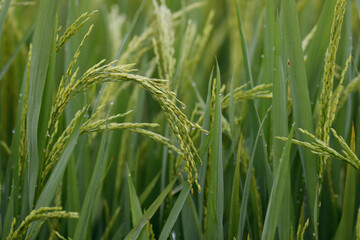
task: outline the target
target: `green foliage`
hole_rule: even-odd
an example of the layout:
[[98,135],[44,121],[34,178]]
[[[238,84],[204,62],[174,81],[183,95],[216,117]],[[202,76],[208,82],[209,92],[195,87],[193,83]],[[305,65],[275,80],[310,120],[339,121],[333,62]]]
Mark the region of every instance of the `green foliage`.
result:
[[102,1],[90,0],[48,1],[44,0],[28,2],[2,0],[0,7],[0,239],[281,239],[360,239],[359,137],[360,99],[360,43],[359,38],[360,0],[297,1],[293,0],[208,0],[176,1],[166,0]]

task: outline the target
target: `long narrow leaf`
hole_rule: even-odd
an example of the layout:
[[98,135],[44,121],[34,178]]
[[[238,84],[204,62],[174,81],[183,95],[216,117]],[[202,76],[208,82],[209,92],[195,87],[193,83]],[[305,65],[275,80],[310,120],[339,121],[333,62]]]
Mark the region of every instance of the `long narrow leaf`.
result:
[[[313,124],[311,112],[311,108],[308,88],[305,67],[303,54],[301,46],[301,42],[299,24],[294,0],[282,0],[282,4],[283,20],[282,18],[284,36],[283,36],[285,48],[285,58],[287,62],[288,70],[293,106],[294,118],[296,126],[307,130],[311,133],[313,133]],[[317,210],[318,206],[316,205],[317,193],[317,158],[307,149],[300,148],[300,152],[307,190],[308,196],[308,203],[310,207],[312,221],[316,236],[318,235],[317,230]],[[307,137],[299,134],[299,139],[307,139]]]
[[39,170],[38,128],[40,109],[41,109],[43,92],[45,84],[46,76],[48,69],[51,46],[55,24],[57,0],[52,1],[42,0],[39,7],[33,39],[33,51],[30,69],[30,82],[28,100],[27,125],[28,149],[29,166],[27,176],[29,179],[29,204],[30,210],[33,206]]
[[221,83],[219,67],[217,65],[217,75],[214,86],[215,88],[213,99],[215,100],[213,111],[213,121],[210,133],[212,138],[211,145],[211,150],[209,160],[209,173],[208,177],[209,185],[207,200],[207,214],[206,237],[209,239],[223,239],[223,219],[224,197],[223,195],[224,191],[222,159],[222,136],[221,113],[220,90],[220,83]]
[[170,233],[174,225],[177,220],[179,215],[186,200],[190,191],[190,185],[187,181],[185,183],[170,213],[160,234],[159,239],[160,240],[164,240],[168,239]]
[[[129,192],[130,201],[132,217],[132,220],[134,227],[143,215],[141,208],[140,202],[137,196],[135,187],[132,181],[131,174],[129,169],[128,166],[126,166],[127,176]],[[143,230],[139,237],[139,239],[150,239],[146,236],[146,232]]]
[[[237,239],[242,239],[243,237],[244,231],[245,221],[247,214],[247,208],[249,199],[250,185],[253,168],[254,158],[255,154],[255,150],[258,143],[261,131],[261,129],[266,118],[267,118],[267,114],[266,114],[263,119],[260,125],[260,127],[256,136],[256,137],[253,150],[250,161],[245,182],[243,194],[241,202],[241,206],[240,209],[241,209],[238,228]],[[267,112],[268,113],[269,112],[271,108],[269,108]]]
[[[49,207],[53,201],[55,197],[56,192],[62,180],[65,170],[76,145],[80,132],[80,128],[83,116],[84,111],[82,111],[80,116],[77,120],[73,130],[69,138],[69,142],[65,148],[63,153],[59,159],[57,164],[54,168],[44,188],[40,194],[39,198],[36,203],[35,208],[36,209],[43,207]],[[27,232],[27,237],[31,234],[31,239],[35,239],[39,230],[38,228],[38,223],[33,223],[30,227]]]
[[94,207],[96,195],[101,188],[101,182],[103,177],[104,171],[107,165],[107,159],[104,155],[107,142],[108,138],[108,130],[105,130],[102,137],[96,161],[91,179],[82,206],[79,219],[74,235],[73,239],[75,240],[86,239],[87,230],[89,226],[89,222],[92,211]]
[[1,41],[1,37],[2,35],[3,29],[5,22],[7,14],[10,4],[11,0],[4,0],[0,13],[0,39]]
[[279,218],[281,211],[284,194],[286,190],[286,186],[289,178],[290,170],[290,158],[291,141],[294,130],[294,126],[290,131],[288,135],[288,140],[285,146],[280,159],[279,160],[279,165],[275,172],[274,180],[266,215],[262,237],[263,240],[268,239],[273,239],[274,237]]
[[161,204],[165,199],[168,194],[173,187],[177,179],[178,178],[174,178],[161,193],[152,204],[144,213],[144,214],[139,220],[137,224],[128,234],[125,239],[126,240],[133,239],[137,239],[143,228],[146,224],[148,220],[149,221]]

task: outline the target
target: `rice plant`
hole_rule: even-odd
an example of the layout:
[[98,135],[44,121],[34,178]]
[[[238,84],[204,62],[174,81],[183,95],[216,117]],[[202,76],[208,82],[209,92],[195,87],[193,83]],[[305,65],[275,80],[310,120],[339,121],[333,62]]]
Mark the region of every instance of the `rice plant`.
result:
[[0,8],[0,239],[7,239],[230,239],[263,239],[360,239],[360,164],[359,155],[360,121],[360,60],[360,0],[309,1],[305,0],[144,0],[122,1],[79,0],[57,1],[38,0],[30,1],[1,0]]

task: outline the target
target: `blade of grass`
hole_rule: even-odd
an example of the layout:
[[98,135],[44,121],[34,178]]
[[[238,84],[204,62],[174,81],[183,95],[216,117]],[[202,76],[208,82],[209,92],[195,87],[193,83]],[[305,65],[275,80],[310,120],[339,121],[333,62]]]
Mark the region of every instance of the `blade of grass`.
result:
[[136,225],[127,235],[125,238],[125,240],[133,239],[137,239],[143,228],[146,224],[152,217],[155,213],[156,211],[169,193],[173,187],[177,179],[177,176],[176,178],[172,180],[160,194],[151,205],[144,213],[145,214],[141,217]]
[[217,76],[214,83],[215,90],[213,90],[215,96],[213,96],[214,102],[215,100],[213,111],[213,118],[210,132],[212,140],[211,142],[209,162],[209,181],[207,201],[207,210],[206,233],[206,237],[209,239],[223,239],[223,222],[224,194],[223,178],[222,155],[222,132],[221,111],[220,90],[221,82],[219,66],[217,64]]
[[178,219],[178,217],[181,211],[190,191],[190,186],[189,182],[185,182],[181,191],[180,194],[175,202],[174,206],[173,206],[161,232],[159,238],[159,240],[164,240],[168,239],[170,233],[175,223]]
[[[282,0],[282,6],[283,20],[282,18],[284,36],[283,36],[285,48],[285,59],[287,59],[288,71],[290,83],[291,93],[293,103],[294,119],[297,127],[305,129],[311,133],[313,133],[313,125],[310,102],[303,54],[302,51],[299,24],[294,0]],[[317,158],[307,149],[299,148],[303,167],[308,196],[308,202],[310,206],[311,216],[316,238],[318,237],[317,224],[317,211],[318,207],[316,203],[318,198],[317,193]],[[305,136],[299,134],[300,140],[309,139]]]
[[[3,224],[0,232],[1,234],[1,239],[4,240],[6,239],[11,230],[11,227],[14,216],[14,189],[12,189],[7,206]],[[1,221],[0,224],[2,224]]]
[[[11,165],[12,171],[12,178],[14,190],[15,196],[20,196],[21,198],[20,189],[20,177],[18,173],[19,171],[19,162],[18,160],[20,156],[20,151],[19,151],[21,143],[21,129],[22,121],[21,119],[25,99],[25,91],[26,85],[27,71],[25,71],[23,78],[23,82],[21,87],[20,96],[18,104],[17,116],[17,120],[15,128],[15,132],[12,139],[11,150],[11,154],[9,158],[9,161],[12,166]],[[24,199],[15,198],[14,209],[15,217],[19,214],[20,210],[21,202]]]
[[[208,130],[210,129],[210,123],[211,101],[211,89],[213,77],[213,72],[212,70],[209,80],[208,85],[207,98],[205,106],[205,110],[203,119],[202,128]],[[206,150],[203,154],[199,153],[199,155],[203,162],[203,164],[199,166],[199,183],[202,189],[205,189],[205,180],[207,168],[208,155]],[[201,191],[198,195],[198,208],[199,218],[201,225],[202,226],[203,226],[204,220],[204,216],[203,212],[204,208],[204,191]],[[203,145],[206,139],[210,139],[211,135],[206,136],[206,134],[202,132],[201,139],[201,144]]]
[[[341,235],[340,239],[352,239],[353,235],[354,226],[355,212],[355,207],[356,195],[355,197],[356,189],[356,179],[357,171],[353,167],[348,164],[347,166],[347,170],[345,183],[345,187],[343,203],[343,208],[341,221],[342,225]],[[350,147],[353,152],[355,152],[355,133],[354,126],[352,126],[351,140]]]
[[[271,191],[272,178],[272,174],[268,159],[267,146],[264,132],[263,128],[259,128],[261,129],[261,134],[262,152],[257,152],[260,156],[256,156],[257,162],[256,160],[255,165],[259,166],[263,166],[258,168],[259,170],[260,181],[261,187],[266,195],[268,193]],[[239,5],[237,1],[238,0],[234,0],[235,7],[236,7],[238,31],[239,31],[241,40],[241,45],[245,68],[245,74],[247,82],[250,82],[251,88],[254,88],[254,84],[252,72],[248,54],[248,50],[247,46],[241,18],[240,13]],[[254,117],[252,130],[256,131],[259,127],[261,122],[258,109],[254,101],[250,106],[251,110],[250,114]],[[266,111],[263,108],[263,115]],[[263,124],[267,125],[266,123]]]
[[291,141],[294,130],[293,126],[288,135],[288,141],[287,141],[283,151],[276,170],[275,170],[273,186],[270,197],[269,203],[267,209],[264,226],[262,237],[261,239],[274,239],[276,229],[280,215],[283,201],[285,194],[287,184],[290,178],[290,158]]
[[[166,175],[168,167],[168,148],[167,146],[163,146],[162,150],[161,167],[160,185],[160,189],[161,191],[165,188],[166,180]],[[159,224],[162,225],[164,216],[164,203],[160,205],[160,211]],[[168,123],[167,125],[166,123],[164,135],[168,139],[170,135],[170,131]]]
[[33,23],[27,31],[25,35],[22,38],[18,44],[16,48],[11,56],[4,66],[1,70],[0,75],[0,81],[8,70],[18,54],[23,46],[24,43],[29,39],[32,34],[34,30],[35,23]]
[[252,76],[250,62],[249,58],[248,53],[245,36],[243,28],[242,20],[241,19],[239,6],[237,2],[237,0],[234,0],[234,3],[236,7],[238,24],[238,30],[240,34],[241,41],[241,45],[243,57],[244,58],[245,66],[246,79],[250,81],[251,87],[252,89],[254,86],[253,78]]
[[100,146],[91,179],[81,208],[80,217],[77,224],[74,235],[73,239],[76,240],[82,239],[86,239],[86,237],[89,225],[89,221],[91,216],[92,211],[94,207],[96,196],[101,187],[103,175],[107,165],[107,159],[105,155],[106,148],[108,140],[108,130],[105,130],[103,133],[100,144]]
[[[70,159],[70,157],[77,143],[78,138],[80,133],[80,128],[83,116],[84,109],[82,112],[78,112],[81,114],[74,127],[74,129],[71,134],[67,145],[65,148],[63,153],[59,159],[43,189],[35,205],[35,209],[38,209],[42,207],[46,207],[50,206],[54,199],[57,190],[60,184],[67,165]],[[30,239],[36,239],[38,231],[39,231],[38,227],[38,223],[33,223],[29,228],[27,232],[27,236],[29,237],[31,233],[35,231],[35,233],[31,235]]]
[[[237,228],[239,223],[240,205],[240,197],[239,193],[240,187],[240,157],[239,159],[235,158],[236,160],[236,165],[233,178],[232,189],[231,198],[230,209],[229,228],[228,239],[231,240],[236,236],[237,232]],[[242,140],[240,140],[240,145],[242,145]]]
[[[286,137],[288,130],[287,121],[288,123],[287,104],[287,85],[285,80],[282,62],[281,29],[279,16],[277,14],[275,32],[276,40],[273,79],[272,117],[273,145],[273,159],[275,172],[277,170],[282,153],[285,144],[283,142],[276,138],[276,136],[282,136]],[[288,178],[284,179],[286,185],[285,188],[283,197],[281,201],[282,203],[281,215],[279,223],[279,238],[285,240],[290,238],[290,230],[291,226],[290,221],[290,211],[291,194],[290,183],[291,181],[289,172],[291,168],[286,168],[285,174]],[[273,183],[273,189],[275,184]]]
[[234,73],[233,73],[230,84],[230,90],[229,109],[229,120],[231,133],[233,134],[232,137],[232,153],[236,162],[237,157],[237,153],[236,149],[238,141],[238,135],[235,123],[235,110],[234,91]]
[[1,10],[0,15],[0,41],[1,39],[1,38],[5,22],[7,14],[10,4],[11,0],[4,0]]
[[237,235],[237,239],[242,239],[244,234],[245,219],[247,215],[247,209],[249,197],[250,187],[251,178],[252,174],[254,159],[256,146],[257,146],[261,131],[264,122],[267,117],[268,112],[270,111],[271,107],[270,107],[264,117],[260,125],[260,127],[256,136],[252,154],[251,155],[250,161],[244,186],[243,196],[242,197],[240,209],[241,209],[239,220],[238,230]]
[[[196,235],[198,239],[200,239],[200,235],[198,235],[197,224],[200,221],[195,222],[195,220],[194,215],[190,207],[190,204],[187,203],[187,200],[185,205],[184,204],[181,210],[181,215],[173,228],[174,230],[172,231],[175,231],[181,227],[181,238],[184,240],[192,240]],[[186,199],[192,202],[191,198],[190,194]],[[200,227],[200,234],[202,232]],[[197,216],[197,213],[194,214]]]
[[[51,103],[53,98],[53,91],[55,75],[56,57],[56,49],[57,27],[57,15],[56,17],[55,24],[54,28],[53,33],[52,43],[50,53],[48,70],[46,78],[44,87],[44,91],[42,101],[44,103]],[[50,118],[51,110],[51,104],[43,104],[41,107],[40,112],[38,134],[39,138],[38,139],[38,146],[40,158],[39,157],[40,164],[39,171],[39,175],[42,173],[44,166],[44,151],[47,137],[48,133],[47,134],[48,128],[48,123]],[[38,187],[37,194],[39,194],[39,189],[41,192],[41,179],[39,176],[38,180]],[[76,115],[76,110],[75,112],[72,116]]]
[[37,182],[39,167],[38,138],[38,127],[40,110],[42,105],[42,99],[49,62],[49,60],[53,35],[53,31],[55,24],[57,1],[53,1],[41,0],[39,8],[34,32],[33,43],[33,52],[30,70],[30,82],[28,100],[27,125],[28,149],[28,160],[29,164],[27,176],[29,179],[29,208],[32,209],[33,207]]
[[145,5],[146,1],[147,0],[143,0],[140,5],[134,16],[134,18],[132,19],[130,27],[125,36],[117,52],[115,59],[119,59],[120,56],[130,36],[134,30],[135,27],[137,22],[138,22],[139,17]]
[[[135,187],[132,181],[130,170],[129,171],[128,165],[126,165],[127,177],[129,192],[130,203],[131,207],[132,221],[133,225],[135,226],[142,216],[143,214],[141,208],[140,202],[137,196]],[[140,239],[148,239],[150,238],[146,235],[146,231],[143,230],[140,235],[139,238]]]
[[[81,208],[80,205],[78,181],[76,173],[76,169],[75,158],[73,157],[72,156],[67,167],[66,174],[66,184],[67,182],[66,188],[67,190],[66,195],[67,199],[66,203],[67,205],[66,209],[69,211],[80,212]],[[69,219],[67,224],[68,230],[68,236],[73,236],[75,232],[76,225],[77,219]]]
[[159,179],[160,175],[160,173],[159,171],[157,175],[156,173],[156,175],[149,184],[146,188],[142,193],[139,198],[140,203],[143,204],[149,195],[153,190],[156,184]]
[[202,232],[201,227],[200,221],[198,215],[193,201],[190,195],[189,194],[186,200],[188,208],[189,207],[192,217],[193,220],[195,224],[195,228],[197,232],[198,236],[198,239],[203,240],[205,240],[205,238]]

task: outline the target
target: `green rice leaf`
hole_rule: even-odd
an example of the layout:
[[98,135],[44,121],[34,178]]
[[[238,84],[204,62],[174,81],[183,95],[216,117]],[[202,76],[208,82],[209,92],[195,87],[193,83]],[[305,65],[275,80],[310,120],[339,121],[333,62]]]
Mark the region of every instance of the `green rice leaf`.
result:
[[[66,186],[67,192],[66,191],[67,202],[66,209],[70,211],[79,212],[80,212],[81,208],[80,205],[78,181],[76,173],[76,169],[75,158],[74,159],[73,155],[69,161],[66,171],[66,181],[64,181],[68,184]],[[77,219],[68,219],[68,225],[67,223],[68,231],[68,236],[73,236],[75,232],[76,227]]]
[[[207,98],[205,106],[205,112],[204,114],[202,128],[208,130],[210,129],[210,124],[211,102],[211,89],[213,77],[213,71],[212,71],[209,79],[208,84]],[[205,152],[199,153],[199,155],[204,163],[199,167],[199,182],[202,189],[205,189],[205,181],[207,169],[208,161],[208,149],[207,147]],[[203,225],[204,217],[203,210],[204,212],[204,191],[201,191],[198,195],[198,210],[199,218],[201,225]],[[206,145],[204,144],[207,138],[208,139],[210,143],[212,135],[210,133],[207,137],[205,133],[202,133],[201,138],[201,144],[202,146]]]
[[222,159],[222,131],[221,114],[220,87],[221,83],[220,72],[218,65],[217,66],[217,76],[214,82],[213,88],[215,88],[212,93],[216,94],[212,97],[215,101],[212,116],[213,118],[210,132],[212,140],[211,141],[209,163],[209,175],[206,177],[209,177],[208,181],[209,181],[207,201],[207,212],[206,231],[206,235],[207,239],[223,239],[223,222],[224,194],[223,172]]
[[124,38],[117,52],[115,59],[119,59],[120,56],[124,48],[124,47],[133,31],[134,31],[134,29],[141,13],[145,5],[146,1],[147,0],[143,0],[140,5],[133,18],[131,22],[131,25]]
[[42,104],[42,99],[48,68],[53,36],[53,32],[55,25],[57,2],[56,0],[53,1],[41,0],[37,16],[33,40],[33,51],[30,69],[30,82],[28,100],[27,125],[28,151],[28,160],[29,164],[27,176],[29,179],[29,208],[32,209],[34,204],[37,183],[39,172],[38,131],[39,117]]
[[245,35],[244,33],[242,21],[241,19],[239,6],[237,0],[234,0],[234,3],[236,7],[237,18],[238,24],[238,30],[240,34],[241,40],[241,44],[244,61],[245,65],[245,69],[246,77],[250,82],[252,88],[254,87],[254,83],[252,75],[251,70],[250,62],[248,54],[248,49],[246,43]]
[[0,41],[1,39],[1,38],[5,22],[8,11],[10,4],[11,0],[4,0],[0,13]]
[[[340,239],[352,239],[353,235],[354,225],[355,214],[356,192],[356,179],[357,171],[351,166],[347,164],[347,170],[345,184],[345,189],[343,203],[343,207],[341,221],[342,230],[341,231],[341,235]],[[355,152],[355,131],[353,125],[352,130],[350,147],[353,152]]]
[[1,68],[0,75],[0,81],[8,70],[18,54],[26,41],[30,38],[31,34],[33,33],[35,24],[33,23],[27,31],[26,33],[19,42],[16,47],[16,48],[11,56],[2,69]]
[[140,203],[143,204],[145,200],[146,200],[149,195],[153,190],[156,184],[159,179],[160,175],[160,171],[152,180],[148,185],[146,188],[141,194],[139,198]]
[[[255,166],[258,170],[260,178],[260,187],[264,188],[264,192],[270,192],[272,180],[272,174],[268,159],[267,145],[265,136],[264,129],[260,127],[261,131],[261,144],[262,151],[258,150],[257,154],[260,155],[256,157]],[[240,34],[242,53],[244,61],[245,74],[247,83],[249,81],[252,89],[255,88],[251,66],[248,54],[248,48],[247,48],[245,36],[243,28],[243,24],[241,19],[239,6],[237,1],[235,0],[234,1],[236,8],[238,30]],[[252,130],[256,132],[261,123],[260,113],[264,117],[267,107],[268,109],[268,104],[264,103],[260,104],[260,109],[254,102],[249,106],[251,106],[250,115],[253,119],[252,121],[254,122]],[[269,126],[267,122],[265,122],[265,127]],[[269,33],[269,41],[272,38]],[[267,61],[267,63],[272,64],[270,60],[270,62]],[[261,112],[258,110],[259,109],[262,111]]]
[[[301,46],[301,39],[298,19],[294,0],[282,0],[282,4],[283,20],[282,18],[284,36],[283,37],[285,48],[285,58],[287,62],[292,101],[293,101],[293,111],[295,123],[297,127],[305,129],[312,133],[313,133],[313,125],[308,87],[303,54]],[[317,158],[307,149],[300,148],[300,154],[304,173],[308,196],[308,202],[310,209],[312,222],[315,232],[315,236],[318,237],[317,226],[317,208],[316,199],[318,199],[317,194]],[[299,139],[309,139],[305,136],[299,134]]]
[[[276,39],[275,52],[274,65],[273,78],[272,119],[273,143],[272,150],[273,148],[273,162],[275,171],[277,171],[285,143],[274,137],[278,136],[286,136],[288,132],[288,128],[287,124],[288,120],[287,107],[287,89],[282,62],[282,54],[280,22],[279,15],[276,18],[276,29],[275,33]],[[291,169],[287,167],[284,171],[285,183],[285,188],[282,200],[280,199],[282,205],[279,222],[279,233],[280,239],[286,240],[290,238],[290,232],[291,224],[290,220],[291,202],[290,173],[287,171]],[[275,183],[273,183],[273,189]],[[270,205],[268,205],[269,210]]]
[[[71,134],[67,145],[53,170],[41,193],[35,205],[35,209],[38,209],[42,207],[46,207],[50,206],[53,201],[55,197],[56,192],[61,182],[66,168],[72,154],[77,143],[80,132],[80,128],[85,108],[83,110],[79,111],[77,116],[75,118],[75,122],[73,130]],[[39,223],[35,223],[30,226],[27,232],[28,238],[32,234],[30,239],[36,239],[39,229],[38,230]]]
[[260,134],[262,130],[261,130],[265,121],[267,117],[267,115],[271,108],[269,108],[262,121],[260,125],[260,127],[256,136],[252,154],[251,155],[249,166],[247,170],[246,180],[245,181],[242,199],[241,200],[241,204],[240,208],[241,210],[239,218],[239,222],[237,235],[237,239],[242,239],[244,235],[245,220],[247,215],[247,210],[249,198],[250,186],[254,160],[255,154],[255,150],[257,146],[259,140]]
[[[3,240],[7,239],[7,237],[11,231],[13,219],[14,219],[14,189],[12,189],[7,206],[6,213],[5,213],[3,225],[0,232],[1,236],[1,239]],[[1,225],[1,221],[0,223]]]
[[[48,70],[46,78],[45,83],[42,102],[47,103],[51,103],[53,98],[53,91],[55,75],[56,55],[56,47],[57,25],[57,16],[54,28],[51,48],[50,53]],[[43,104],[41,107],[39,120],[38,131],[38,149],[43,150],[47,147],[45,145],[47,140],[48,130],[48,124],[50,116],[51,110],[51,104]],[[43,170],[44,164],[44,151],[40,151],[40,165],[39,172],[42,173],[44,169]],[[40,185],[40,178],[38,181],[38,185]],[[76,110],[75,112],[72,116],[76,115]]]
[[[137,196],[135,187],[133,181],[132,183],[131,174],[128,166],[126,164],[126,170],[128,183],[129,191],[130,202],[132,219],[133,225],[135,226],[142,216],[143,214],[141,210],[141,207],[139,199]],[[143,230],[140,235],[139,238],[140,239],[150,239],[148,238],[150,237],[146,236],[146,232]]]
[[170,233],[175,223],[176,222],[186,200],[190,191],[190,184],[187,182],[185,182],[179,196],[178,197],[168,217],[160,234],[159,239],[160,240],[164,240],[168,239]]
[[293,126],[288,135],[288,140],[284,148],[280,159],[279,160],[279,164],[276,170],[275,170],[273,186],[270,197],[269,203],[267,209],[262,237],[262,239],[274,239],[276,228],[278,224],[279,218],[281,213],[281,209],[283,206],[283,201],[285,194],[286,190],[286,186],[290,178],[290,157],[291,141],[294,130]]
[[[195,206],[193,201],[190,195],[189,194],[186,200],[188,208],[189,207],[193,221],[194,221],[196,231],[198,235],[198,239],[203,240],[205,240],[205,238],[202,231],[200,222]],[[190,239],[194,236],[193,235],[188,239],[192,240]],[[186,218],[185,220],[187,220]]]
[[94,208],[95,204],[96,195],[101,192],[102,180],[104,174],[104,170],[105,170],[107,166],[108,158],[105,153],[108,140],[108,130],[105,130],[102,136],[100,146],[91,179],[81,208],[80,217],[76,227],[73,239],[75,240],[86,239],[87,232],[89,225],[90,218]]
[[125,239],[125,240],[136,239],[137,239],[143,228],[146,224],[152,217],[155,213],[156,211],[169,193],[173,187],[177,179],[178,178],[174,178],[166,187],[155,200],[147,210],[145,210],[144,215],[141,217],[136,225],[127,235]]
[[[131,208],[132,218],[132,222],[134,226],[136,225],[142,216],[143,214],[141,208],[140,202],[137,196],[136,190],[134,185],[132,181],[131,174],[129,169],[127,165],[126,167],[127,177],[128,182],[129,194]],[[149,237],[147,236],[145,231],[143,230],[140,235],[139,238],[140,239],[149,239]]]
[[[240,208],[240,178],[240,159],[236,159],[236,163],[233,180],[231,198],[230,209],[229,228],[228,239],[231,240],[236,236],[239,222]],[[242,146],[242,142],[240,139],[240,149]]]

